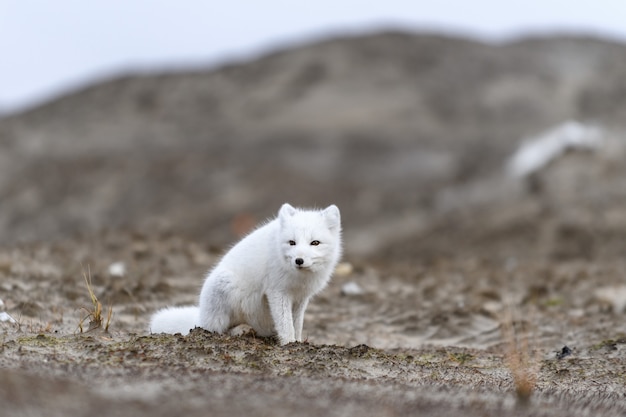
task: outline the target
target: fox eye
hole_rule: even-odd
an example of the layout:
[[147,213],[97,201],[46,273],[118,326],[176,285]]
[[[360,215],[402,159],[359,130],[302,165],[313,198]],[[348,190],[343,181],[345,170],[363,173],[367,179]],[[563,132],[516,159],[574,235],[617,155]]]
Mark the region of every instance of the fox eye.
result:
[[296,245],[296,242],[294,240],[290,240],[288,241],[289,245],[294,246]]
[[314,246],[318,246],[320,243],[320,241],[316,240],[315,240],[311,242],[310,245]]

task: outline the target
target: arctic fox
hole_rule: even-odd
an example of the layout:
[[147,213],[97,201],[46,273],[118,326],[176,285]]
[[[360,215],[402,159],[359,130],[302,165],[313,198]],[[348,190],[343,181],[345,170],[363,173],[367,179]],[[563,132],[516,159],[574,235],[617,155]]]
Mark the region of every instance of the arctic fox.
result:
[[240,324],[250,325],[260,337],[277,334],[281,344],[302,340],[302,333],[304,313],[310,299],[327,285],[341,255],[341,226],[339,210],[334,204],[322,210],[305,210],[295,208],[288,204],[283,204],[276,218],[261,226],[245,237],[229,250],[205,279],[199,298],[199,306],[191,306],[161,309],[151,317],[150,330],[154,333],[177,333],[186,334],[196,326],[215,332],[222,333]]

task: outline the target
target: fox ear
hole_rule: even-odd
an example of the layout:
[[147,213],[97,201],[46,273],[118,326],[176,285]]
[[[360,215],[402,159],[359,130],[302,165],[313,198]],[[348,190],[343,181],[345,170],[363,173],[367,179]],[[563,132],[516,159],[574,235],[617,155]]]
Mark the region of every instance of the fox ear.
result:
[[278,214],[279,218],[285,218],[293,216],[297,211],[294,207],[287,203],[284,203],[281,207]]
[[336,205],[331,205],[322,211],[322,215],[324,218],[328,227],[331,229],[339,229],[341,225],[340,212]]

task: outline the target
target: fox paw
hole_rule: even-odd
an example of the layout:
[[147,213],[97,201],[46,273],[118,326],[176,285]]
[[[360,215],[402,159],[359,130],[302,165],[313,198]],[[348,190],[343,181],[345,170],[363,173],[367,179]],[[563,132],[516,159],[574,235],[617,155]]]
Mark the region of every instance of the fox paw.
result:
[[249,337],[254,337],[256,334],[255,330],[250,326],[246,324],[242,324],[231,328],[228,333],[232,336],[240,337],[244,336]]

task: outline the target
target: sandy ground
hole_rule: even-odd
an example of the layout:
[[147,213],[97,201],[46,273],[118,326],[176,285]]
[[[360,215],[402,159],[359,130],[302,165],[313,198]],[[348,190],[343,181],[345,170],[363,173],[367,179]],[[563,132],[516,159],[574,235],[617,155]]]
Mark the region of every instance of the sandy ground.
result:
[[[409,412],[435,416],[474,415],[616,416],[626,414],[626,325],[623,321],[625,264],[621,261],[586,262],[574,261],[523,262],[509,259],[502,262],[458,257],[383,264],[348,259],[326,290],[312,302],[305,319],[306,342],[279,347],[275,341],[248,334],[241,336],[215,335],[198,329],[187,336],[150,335],[147,326],[150,313],[161,306],[194,303],[204,273],[217,258],[220,251],[174,235],[156,236],[112,232],[60,242],[7,247],[0,250],[0,298],[5,309],[18,323],[0,322],[0,415],[23,416],[118,415],[153,416],[179,414],[191,415],[405,415]],[[90,274],[95,294],[103,304],[104,322],[109,305],[113,310],[108,331],[89,329],[88,311],[92,308],[83,273]],[[516,393],[527,379],[532,392],[528,401]],[[112,264],[124,264],[123,274],[119,277]],[[572,353],[560,358],[566,345]]]

